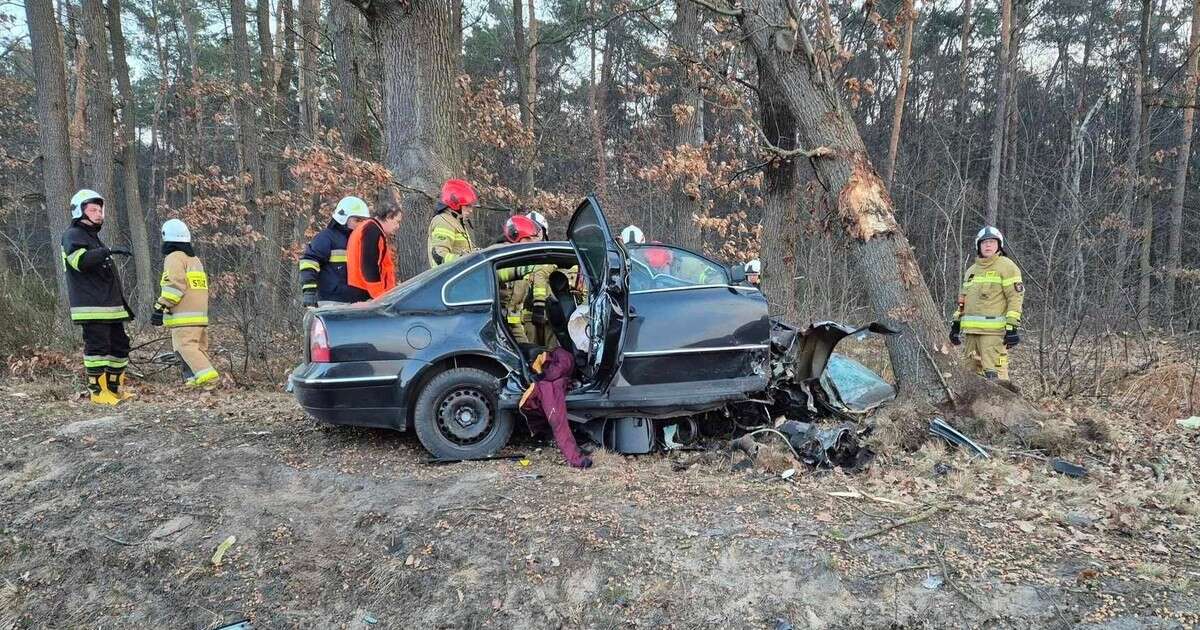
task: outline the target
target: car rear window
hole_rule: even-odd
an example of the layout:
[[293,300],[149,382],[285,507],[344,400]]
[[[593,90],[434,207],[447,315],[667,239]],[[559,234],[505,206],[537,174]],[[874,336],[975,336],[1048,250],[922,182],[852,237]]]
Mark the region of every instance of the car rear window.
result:
[[490,303],[492,299],[490,265],[480,264],[447,282],[444,293],[444,298],[447,305],[459,305],[477,303]]

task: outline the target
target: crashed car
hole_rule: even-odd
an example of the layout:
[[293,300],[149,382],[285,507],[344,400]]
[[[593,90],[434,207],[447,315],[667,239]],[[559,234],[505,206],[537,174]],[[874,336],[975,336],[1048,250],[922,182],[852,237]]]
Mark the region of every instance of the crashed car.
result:
[[[670,252],[670,265],[649,266],[636,249],[628,249],[615,237],[595,197],[581,201],[568,226],[569,241],[493,246],[421,273],[377,299],[362,304],[318,309],[307,315],[305,359],[289,376],[289,385],[307,414],[329,423],[414,430],[425,448],[439,459],[469,459],[491,455],[507,444],[519,417],[519,397],[534,379],[533,361],[545,348],[516,343],[505,324],[497,280],[505,270],[527,265],[553,265],[563,272],[576,270],[586,292],[573,291],[565,282],[553,283],[547,309],[557,342],[576,355],[577,374],[566,400],[570,420],[603,445],[621,452],[648,452],[659,441],[665,427],[684,428],[674,436],[696,435],[696,417],[741,407],[785,409],[794,416],[834,404],[854,412],[839,401],[836,385],[821,380],[836,342],[856,330],[829,322],[803,331],[770,321],[766,299],[756,288],[744,285],[745,275],[740,266],[730,268],[688,250],[667,245],[650,245]],[[577,348],[567,329],[567,319],[577,308],[580,295],[586,295],[586,343]]]

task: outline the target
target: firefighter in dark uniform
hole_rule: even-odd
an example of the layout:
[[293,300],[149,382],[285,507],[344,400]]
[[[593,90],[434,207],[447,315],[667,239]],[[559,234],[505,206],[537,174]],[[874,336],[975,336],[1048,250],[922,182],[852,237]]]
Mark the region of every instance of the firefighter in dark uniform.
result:
[[104,198],[93,190],[84,189],[76,193],[69,202],[72,222],[61,239],[62,255],[68,291],[71,321],[81,326],[84,343],[84,363],[92,403],[115,406],[133,395],[123,391],[130,347],[130,341],[124,329],[124,322],[133,320],[133,314],[124,297],[122,285],[113,255],[131,256],[129,250],[107,248],[98,236],[104,221]]
[[326,228],[317,234],[306,248],[299,261],[302,301],[303,306],[310,307],[360,302],[370,299],[369,294],[361,289],[350,285],[347,278],[347,252],[350,235],[357,226],[371,217],[367,204],[360,197],[346,196],[338,203]]

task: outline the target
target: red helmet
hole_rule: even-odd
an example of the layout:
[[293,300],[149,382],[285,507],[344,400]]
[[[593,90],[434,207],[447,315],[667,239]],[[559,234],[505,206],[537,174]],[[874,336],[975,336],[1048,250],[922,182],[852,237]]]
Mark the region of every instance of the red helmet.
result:
[[504,235],[506,240],[511,243],[516,243],[525,238],[536,237],[539,233],[539,225],[527,216],[523,215],[514,215],[507,220],[504,230]]
[[441,202],[453,211],[460,212],[464,206],[473,205],[478,201],[478,196],[470,184],[464,180],[460,179],[452,179],[446,181],[443,185],[441,193]]
[[670,266],[673,260],[673,255],[670,250],[662,247],[647,247],[644,253],[646,261],[653,269],[663,269]]

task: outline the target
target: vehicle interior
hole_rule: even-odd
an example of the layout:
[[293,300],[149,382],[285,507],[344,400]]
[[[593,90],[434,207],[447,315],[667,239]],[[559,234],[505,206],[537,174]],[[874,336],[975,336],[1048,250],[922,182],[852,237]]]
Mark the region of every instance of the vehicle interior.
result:
[[688,287],[713,284],[730,284],[729,271],[723,266],[685,249],[663,244],[649,244],[627,245],[630,274],[630,291],[637,291]]
[[[563,251],[559,252],[544,252],[501,260],[495,263],[495,277],[498,286],[493,306],[493,318],[501,338],[514,348],[519,348],[519,354],[528,377],[531,373],[531,362],[542,352],[558,347],[563,347],[575,354],[580,352],[572,341],[567,328],[567,322],[578,305],[586,298],[585,281],[577,272],[578,261],[573,252]],[[522,324],[527,332],[526,341],[518,340],[511,326],[517,326],[506,319],[506,303],[507,295],[504,285],[508,278],[518,276],[518,267],[550,265],[557,268],[549,274],[549,294],[546,299],[546,325],[537,326],[527,321]],[[527,310],[533,305],[531,291],[524,304]]]

